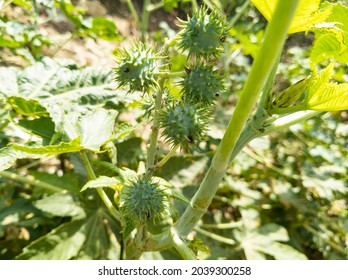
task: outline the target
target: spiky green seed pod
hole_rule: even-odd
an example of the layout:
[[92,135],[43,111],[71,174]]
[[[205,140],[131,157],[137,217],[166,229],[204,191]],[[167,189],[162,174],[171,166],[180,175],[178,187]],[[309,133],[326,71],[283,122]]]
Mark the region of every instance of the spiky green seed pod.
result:
[[128,223],[137,224],[151,220],[149,219],[155,220],[159,219],[165,211],[167,198],[165,191],[162,186],[154,182],[147,177],[141,177],[132,182],[128,185],[124,186],[121,193],[121,210],[125,218]]
[[180,33],[180,39],[179,46],[183,51],[188,50],[189,56],[193,55],[197,57],[206,59],[212,57],[217,57],[223,49],[223,42],[225,41],[227,34],[227,26],[222,16],[217,12],[213,10],[210,14],[206,8],[201,8],[193,14],[193,16],[186,21],[180,21],[183,29]]
[[117,55],[116,60],[117,65],[114,69],[115,74],[115,78],[118,83],[120,87],[128,86],[130,94],[136,91],[144,92],[144,93],[149,91],[149,89],[157,85],[157,78],[161,73],[161,67],[160,61],[161,57],[156,53],[148,46],[142,43],[136,43],[131,46],[129,50],[124,49],[120,51]]
[[169,106],[161,113],[160,121],[160,125],[163,129],[162,135],[165,137],[166,141],[172,143],[174,146],[179,145],[185,150],[187,150],[193,146],[198,146],[199,143],[204,140],[208,125],[210,112],[209,109],[204,108],[199,108],[193,105],[178,104]]
[[217,71],[213,69],[213,66],[199,65],[195,65],[192,69],[188,69],[185,77],[180,83],[182,87],[182,97],[185,102],[193,104],[197,104],[197,106],[207,106],[212,105],[217,96],[219,96],[220,92],[224,90],[224,86],[223,79]]

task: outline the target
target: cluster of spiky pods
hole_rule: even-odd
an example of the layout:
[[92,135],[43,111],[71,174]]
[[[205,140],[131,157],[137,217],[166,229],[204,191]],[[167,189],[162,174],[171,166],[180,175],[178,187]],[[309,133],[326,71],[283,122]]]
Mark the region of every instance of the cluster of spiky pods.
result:
[[[180,26],[181,30],[176,37],[176,44],[181,52],[187,55],[187,64],[185,68],[185,76],[181,78],[179,83],[181,99],[166,98],[160,111],[159,118],[159,125],[161,129],[163,138],[174,147],[179,146],[185,151],[189,151],[192,147],[196,147],[204,140],[208,127],[209,122],[216,99],[224,89],[223,78],[218,71],[214,69],[214,62],[223,50],[223,44],[226,39],[228,30],[224,20],[219,13],[214,11],[210,12],[205,8],[201,8],[185,21],[180,20]],[[116,80],[121,88],[127,86],[130,93],[138,91],[148,94],[151,90],[159,87],[158,81],[165,77],[167,63],[162,63],[166,59],[152,48],[143,43],[135,43],[127,50],[121,51],[117,58],[117,66],[115,70]],[[137,178],[128,187],[124,187],[123,196],[123,204],[124,214],[137,221],[158,218],[163,209],[160,205],[165,201],[165,195],[160,186],[146,177]]]

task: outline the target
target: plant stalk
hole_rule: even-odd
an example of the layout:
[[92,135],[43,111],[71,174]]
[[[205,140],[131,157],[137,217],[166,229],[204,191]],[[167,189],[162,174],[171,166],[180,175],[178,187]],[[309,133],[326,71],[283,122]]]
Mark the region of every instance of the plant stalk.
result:
[[223,138],[213,159],[210,167],[201,185],[186,210],[176,223],[175,228],[180,236],[186,236],[193,228],[201,218],[208,208],[225,173],[233,150],[249,117],[272,70],[280,55],[287,36],[287,32],[297,7],[299,0],[290,0],[288,1],[279,1],[275,10],[274,15],[266,30],[264,40],[258,55],[253,64],[249,75],[229,124]]
[[237,12],[234,17],[233,17],[229,23],[229,28],[231,28],[237,23],[240,18],[244,13],[248,7],[250,3],[250,1],[248,0],[246,0],[241,7],[239,7]]
[[126,0],[126,2],[130,11],[135,22],[137,26],[140,26],[140,20],[137,12],[132,2],[132,0]]
[[179,145],[174,146],[170,151],[161,161],[156,164],[156,169],[159,168],[160,168],[174,155],[176,151],[179,147],[181,145],[177,144]]
[[[96,189],[103,202],[109,211],[115,219],[119,221],[121,220],[121,216],[120,214],[114,206],[102,188],[98,187]],[[91,164],[85,151],[82,151],[81,153],[80,151],[80,155],[84,164],[90,179],[94,180],[97,179]]]
[[268,134],[272,132],[276,132],[289,127],[295,124],[313,117],[319,114],[323,113],[324,112],[308,110],[306,111],[301,111],[297,112],[281,117],[278,119],[273,121],[269,126],[265,126],[265,134]]
[[195,229],[197,232],[202,234],[206,236],[219,242],[233,246],[237,245],[235,244],[237,243],[233,240],[229,238],[224,237],[214,233],[204,230],[200,228],[195,228]]

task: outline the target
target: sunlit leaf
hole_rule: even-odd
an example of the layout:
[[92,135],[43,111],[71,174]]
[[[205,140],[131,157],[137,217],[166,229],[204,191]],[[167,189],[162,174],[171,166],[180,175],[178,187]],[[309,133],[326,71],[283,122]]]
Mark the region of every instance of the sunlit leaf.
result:
[[117,113],[116,111],[108,111],[102,108],[100,108],[92,113],[84,116],[79,120],[78,127],[79,132],[81,139],[81,145],[87,149],[98,151],[102,145],[106,142],[110,140],[114,127],[115,120]]
[[81,191],[84,191],[91,188],[101,188],[105,187],[116,188],[122,183],[119,180],[114,177],[101,176],[97,178],[98,179],[88,181],[82,188]]
[[340,84],[328,82],[331,78],[334,65],[331,63],[319,74],[315,71],[314,71],[309,83],[308,87],[308,91],[305,98],[304,103],[306,109],[321,111],[337,111],[344,110],[348,109],[348,83],[344,83]]
[[17,77],[18,71],[14,68],[4,67],[0,67],[0,78],[2,82],[0,84],[0,97],[4,96],[4,97],[8,96],[17,95],[19,94],[19,91],[17,81]]
[[[331,7],[327,7],[327,8],[319,11],[320,5],[321,0],[300,0],[299,4],[297,8],[296,13],[293,19],[288,32],[289,34],[306,31],[310,30],[313,26],[326,20],[326,18],[330,15],[331,11]],[[269,22],[270,18],[271,19],[277,3],[278,3],[278,0],[253,0],[251,1]]]
[[307,259],[306,256],[287,244],[279,243],[284,242],[289,240],[287,232],[284,228],[276,224],[267,224],[254,231],[248,231],[242,239],[241,242],[243,248],[246,255],[247,259],[267,259],[267,255],[272,256],[276,259],[283,260],[302,260]]
[[16,163],[17,159],[25,158],[29,157],[33,157],[33,158],[38,157],[40,156],[33,156],[21,151],[15,150],[12,146],[8,146],[1,149],[0,150],[0,171],[6,170],[7,169],[11,167]]
[[62,224],[58,227],[53,230],[49,233],[39,238],[34,241],[28,246],[24,248],[22,253],[16,258],[18,259],[27,260],[31,259],[42,260],[68,260],[76,256],[82,247],[85,241],[88,232],[84,220],[76,220],[66,223]]
[[32,147],[14,144],[13,147],[16,151],[20,151],[25,152],[29,154],[42,154],[49,155],[58,154],[81,151],[83,148],[80,144],[80,138],[77,138],[69,142],[63,142],[58,145],[52,145],[37,147]]
[[34,134],[39,136],[43,139],[45,144],[46,142],[48,145],[50,141],[55,133],[55,126],[51,119],[47,117],[40,117],[40,118],[29,120],[31,119],[20,119],[18,122],[19,125],[24,128],[28,131]]
[[33,117],[47,116],[48,114],[45,107],[41,105],[39,101],[31,99],[28,100],[22,97],[16,96],[10,96],[12,97],[8,97],[6,101],[16,112],[25,116],[35,116]]
[[317,24],[313,29],[316,38],[310,54],[311,63],[315,65],[329,58],[333,58],[338,61],[342,63],[348,63],[348,50],[346,42],[348,38],[348,7],[338,3],[335,4],[331,4],[332,12],[324,24]]
[[66,193],[56,193],[39,200],[34,203],[35,207],[39,209],[44,212],[48,213],[54,216],[66,217],[83,216],[85,212],[84,211],[77,201],[77,198],[70,194]]

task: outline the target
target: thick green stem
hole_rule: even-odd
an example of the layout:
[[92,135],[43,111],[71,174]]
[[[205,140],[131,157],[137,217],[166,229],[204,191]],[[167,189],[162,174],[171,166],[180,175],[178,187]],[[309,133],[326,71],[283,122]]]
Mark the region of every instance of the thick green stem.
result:
[[58,187],[41,181],[39,180],[33,179],[29,177],[25,177],[18,174],[6,171],[0,171],[0,177],[3,177],[8,179],[26,184],[32,185],[32,186],[40,188],[50,192],[62,192],[65,190],[63,189]]
[[225,174],[231,155],[245,125],[276,62],[281,53],[287,35],[287,31],[290,25],[291,20],[295,13],[297,5],[299,0],[291,0],[287,1],[279,1],[272,19],[267,28],[263,43],[249,75],[232,117],[223,138],[213,159],[210,167],[200,187],[192,199],[189,206],[184,213],[175,224],[175,228],[180,235],[185,236],[190,232],[206,211],[211,202],[222,179]]
[[[115,219],[119,221],[121,220],[121,216],[119,212],[117,210],[112,203],[109,198],[103,190],[102,188],[96,188],[97,191],[103,202],[109,211]],[[91,164],[86,153],[87,152],[81,152],[80,155],[84,164],[88,174],[91,179],[94,180],[96,179],[96,176],[93,169]]]

